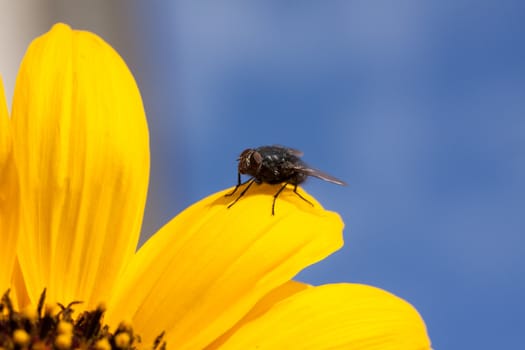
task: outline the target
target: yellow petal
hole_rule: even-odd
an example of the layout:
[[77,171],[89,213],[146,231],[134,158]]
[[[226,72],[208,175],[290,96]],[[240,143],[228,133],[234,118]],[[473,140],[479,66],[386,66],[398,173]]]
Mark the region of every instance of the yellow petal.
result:
[[224,334],[213,342],[213,343],[206,347],[206,350],[220,349],[222,344],[247,323],[251,322],[252,320],[256,319],[266,312],[277,303],[299,292],[312,287],[309,285],[295,281],[289,281],[273,290],[261,299],[236,325],[231,328]]
[[2,80],[0,77],[0,242],[0,293],[4,293],[9,287],[15,258],[19,213],[19,191],[16,167],[14,161],[12,139],[12,133],[4,91]]
[[225,343],[220,346],[220,350],[235,349],[306,349],[316,350],[331,349],[373,350],[423,350],[430,349],[430,344],[424,323],[416,310],[404,300],[384,291],[370,286],[355,284],[335,284],[306,289],[276,304],[264,314],[254,320],[247,322],[230,337]]
[[319,203],[302,191],[300,193],[315,205],[310,205],[290,190],[284,191],[277,200],[275,217],[271,215],[272,200],[278,186],[254,185],[246,195],[228,210],[227,207],[237,196],[225,197],[230,190],[215,194],[197,203],[183,212],[165,226],[140,249],[115,294],[115,298],[108,308],[108,318],[114,322],[121,316],[132,320],[137,330],[147,341],[165,329],[169,347],[180,349],[200,349],[212,342],[247,314],[252,307],[269,292],[288,281],[303,268],[324,258],[342,245],[342,233],[343,223],[337,214],[323,210]]
[[123,61],[109,45],[92,33],[74,30],[63,24],[57,24],[46,34],[33,41],[24,58],[17,78],[12,117],[17,164],[20,172],[23,213],[18,253],[20,264],[31,300],[35,303],[43,288],[47,287],[48,301],[67,303],[74,300],[83,301],[86,307],[106,300],[116,277],[135,250],[141,224],[149,175],[149,146],[147,125],[140,95],[134,79]]

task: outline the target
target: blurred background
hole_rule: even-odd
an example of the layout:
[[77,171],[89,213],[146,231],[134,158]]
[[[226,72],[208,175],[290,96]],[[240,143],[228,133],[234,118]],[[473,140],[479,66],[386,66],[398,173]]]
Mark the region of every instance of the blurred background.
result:
[[0,1],[0,67],[9,101],[12,95],[17,68],[29,42],[59,20],[98,33],[120,52],[132,70],[141,89],[150,126],[152,161],[150,189],[143,230],[143,241],[177,213],[201,198],[236,183],[236,157],[245,148],[268,144],[281,144],[304,150],[306,162],[350,183],[344,188],[313,179],[303,186],[327,208],[339,212],[345,221],[345,248],[301,273],[297,279],[310,283],[355,282],[374,285],[395,293],[414,304],[425,319],[435,349],[519,349],[525,343],[525,237],[525,2],[512,0],[400,1],[258,1],[252,2],[170,1]]

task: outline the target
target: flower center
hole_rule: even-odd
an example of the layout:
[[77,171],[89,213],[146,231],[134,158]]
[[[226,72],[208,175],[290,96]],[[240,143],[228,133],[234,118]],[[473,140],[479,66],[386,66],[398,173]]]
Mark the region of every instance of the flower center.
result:
[[[139,335],[134,333],[131,325],[122,322],[113,333],[109,326],[103,324],[104,307],[100,306],[93,310],[84,311],[77,317],[73,319],[74,306],[82,303],[77,301],[72,302],[66,306],[59,304],[55,308],[49,307],[44,308],[46,291],[44,290],[41,296],[36,310],[28,309],[21,311],[15,310],[8,291],[3,295],[0,301],[0,349],[56,349],[60,350],[75,349],[89,349],[100,350],[123,349],[129,350],[145,348]],[[166,350],[166,343],[163,339],[164,331],[155,339],[152,349]]]

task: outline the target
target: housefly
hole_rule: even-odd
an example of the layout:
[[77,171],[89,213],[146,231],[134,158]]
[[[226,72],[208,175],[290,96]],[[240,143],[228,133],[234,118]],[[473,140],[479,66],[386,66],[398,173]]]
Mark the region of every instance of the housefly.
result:
[[[243,151],[238,158],[238,179],[237,184],[231,193],[226,194],[226,196],[232,196],[242,185],[247,184],[236,199],[227,207],[230,208],[246,193],[253,183],[259,184],[263,183],[270,184],[283,184],[273,196],[272,209],[272,215],[275,215],[275,201],[288,184],[294,185],[293,192],[309,204],[314,205],[297,192],[297,186],[302,183],[310,176],[316,177],[329,182],[340,185],[346,185],[346,183],[319,170],[312,168],[301,160],[302,152],[295,149],[274,145],[271,146],[264,146],[252,149],[250,148]],[[251,176],[247,181],[241,183],[241,174]]]

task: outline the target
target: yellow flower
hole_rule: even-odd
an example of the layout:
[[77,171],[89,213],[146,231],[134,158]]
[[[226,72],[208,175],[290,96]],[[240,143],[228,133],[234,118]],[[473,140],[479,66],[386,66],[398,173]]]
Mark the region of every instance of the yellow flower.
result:
[[[430,349],[424,323],[415,309],[404,301],[380,289],[356,284],[337,284],[314,287],[291,280],[299,271],[341,248],[343,223],[337,214],[324,210],[318,202],[302,190],[301,194],[315,205],[311,206],[291,191],[285,191],[279,198],[275,217],[269,212],[275,187],[267,185],[256,186],[231,209],[226,209],[232,198],[223,196],[231,189],[212,195],[190,207],[168,223],[136,252],[149,178],[149,144],[146,118],[137,86],[126,65],[114,50],[93,33],[72,30],[64,24],[58,24],[31,44],[21,65],[16,85],[11,121],[4,100],[0,97],[0,224],[2,244],[0,248],[0,289],[10,289],[18,306],[37,305],[43,288],[47,290],[46,302],[51,305],[82,301],[75,309],[92,309],[103,303],[106,322],[114,328],[123,320],[130,322],[119,325],[118,338],[127,345],[134,333],[140,334],[147,348],[162,331],[170,349]],[[110,347],[106,340],[98,340],[92,347]]]

